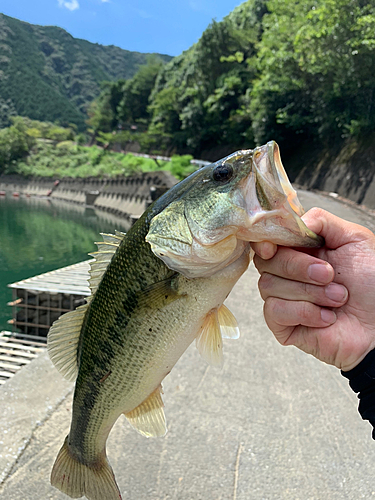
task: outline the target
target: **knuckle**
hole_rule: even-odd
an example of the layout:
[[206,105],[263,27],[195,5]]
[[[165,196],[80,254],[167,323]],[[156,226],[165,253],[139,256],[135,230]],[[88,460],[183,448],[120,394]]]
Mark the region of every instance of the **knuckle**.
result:
[[280,300],[274,297],[269,297],[265,300],[264,309],[264,313],[265,317],[274,320],[272,321],[276,321],[279,315],[280,311]]
[[285,251],[283,255],[283,259],[281,260],[281,264],[283,271],[284,275],[287,276],[293,277],[296,271],[296,261],[294,257],[294,254],[288,251]]
[[258,288],[263,298],[262,294],[266,292],[271,289],[274,281],[274,279],[272,275],[266,272],[264,273],[263,273],[259,279],[258,284]]
[[311,290],[311,286],[308,284],[304,282],[300,282],[299,285],[301,293],[301,296],[308,298],[312,298]]
[[323,209],[318,207],[314,207],[309,210],[309,214],[311,214],[315,217],[313,218],[322,218],[326,213],[327,212]]
[[301,324],[304,324],[311,318],[312,314],[311,308],[311,304],[307,302],[301,302],[299,306],[299,316],[303,323]]
[[264,260],[260,258],[256,253],[253,259],[254,265],[257,270],[260,274],[262,274],[264,265],[265,264]]

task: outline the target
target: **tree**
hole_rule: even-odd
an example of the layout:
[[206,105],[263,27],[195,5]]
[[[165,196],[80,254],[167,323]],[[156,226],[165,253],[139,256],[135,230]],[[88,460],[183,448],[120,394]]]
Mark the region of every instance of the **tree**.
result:
[[123,97],[125,81],[123,80],[119,80],[116,82],[106,82],[102,83],[102,91],[99,97],[92,102],[88,110],[89,119],[87,121],[88,125],[96,132],[100,131],[103,132],[110,132],[118,126],[119,121],[118,108]]
[[35,143],[35,139],[27,134],[27,129],[22,124],[20,120],[16,120],[19,117],[11,119],[14,121],[14,125],[0,130],[0,173],[11,171],[13,163],[27,155],[32,147]]
[[150,100],[150,109],[152,113],[151,129],[171,138],[169,143],[176,148],[188,148],[196,155],[205,148],[220,144],[229,144],[233,147],[247,146],[253,142],[251,126],[251,117],[246,106],[245,97],[257,71],[253,61],[256,54],[256,47],[261,35],[261,20],[267,9],[263,0],[249,0],[237,8],[220,23],[213,21],[203,34],[198,43],[163,67],[157,78]]
[[148,109],[149,103],[149,98],[154,87],[157,76],[163,65],[162,60],[155,56],[150,56],[147,61],[147,64],[140,67],[136,74],[124,84],[121,99],[117,108],[119,122],[126,128],[128,128],[134,125],[143,130],[147,129],[150,117]]
[[253,117],[254,135],[259,143],[272,137],[286,144],[292,142],[296,134],[303,138],[317,137],[323,140],[334,140],[356,134],[362,134],[374,129],[374,100],[375,80],[371,69],[375,63],[375,46],[373,32],[375,25],[374,6],[359,0],[323,0],[319,2],[312,0],[301,0],[297,3],[286,0],[271,0],[268,4],[269,12],[263,20],[264,32],[259,47],[259,77],[255,83],[248,104]]

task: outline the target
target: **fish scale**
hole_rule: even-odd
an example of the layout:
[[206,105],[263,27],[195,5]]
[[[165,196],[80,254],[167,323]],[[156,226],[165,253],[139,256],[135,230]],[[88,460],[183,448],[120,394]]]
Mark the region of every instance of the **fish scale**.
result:
[[51,359],[63,375],[70,379],[76,378],[71,426],[70,431],[56,459],[51,476],[51,483],[73,499],[84,495],[90,500],[119,500],[121,496],[106,455],[106,439],[116,421],[122,413],[136,430],[147,437],[163,436],[167,430],[163,406],[161,383],[194,339],[201,356],[214,366],[223,366],[223,338],[239,338],[239,329],[234,317],[223,303],[237,281],[247,268],[251,257],[250,242],[267,240],[279,244],[312,247],[322,245],[322,240],[305,227],[299,216],[302,209],[282,167],[276,143],[272,142],[255,150],[241,151],[199,170],[171,189],[151,206],[127,234],[104,235],[91,266],[90,283],[92,294],[85,305],[63,316],[52,326],[48,336],[48,347]]

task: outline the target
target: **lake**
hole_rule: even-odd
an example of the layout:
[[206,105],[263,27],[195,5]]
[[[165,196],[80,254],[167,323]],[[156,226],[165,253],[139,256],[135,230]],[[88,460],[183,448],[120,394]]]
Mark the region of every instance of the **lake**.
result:
[[108,213],[56,200],[33,198],[14,198],[10,196],[0,197],[0,330],[8,330],[12,328],[6,321],[11,318],[12,310],[7,304],[12,298],[12,291],[7,286],[8,284],[88,259],[88,253],[96,250],[95,241],[101,241],[100,232],[114,233],[115,229],[126,232],[129,228],[129,221]]

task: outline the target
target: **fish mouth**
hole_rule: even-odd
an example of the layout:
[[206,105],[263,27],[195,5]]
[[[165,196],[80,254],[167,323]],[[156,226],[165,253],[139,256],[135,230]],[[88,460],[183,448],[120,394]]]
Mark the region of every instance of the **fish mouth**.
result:
[[279,181],[280,186],[284,193],[287,197],[288,202],[294,212],[300,216],[304,215],[305,211],[303,207],[298,198],[297,193],[292,186],[289,180],[285,170],[282,163],[280,153],[280,149],[278,145],[275,141],[269,141],[266,146],[268,150],[268,156],[270,160],[272,170],[276,175]]
[[254,149],[253,156],[253,170],[244,187],[244,196],[249,217],[249,226],[238,233],[239,239],[247,239],[251,241],[270,241],[279,245],[297,247],[320,247],[324,245],[324,238],[316,234],[305,225],[301,217],[305,212],[299,200],[296,192],[289,181],[281,160],[279,147],[275,141],[270,141],[265,145]]

